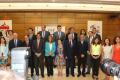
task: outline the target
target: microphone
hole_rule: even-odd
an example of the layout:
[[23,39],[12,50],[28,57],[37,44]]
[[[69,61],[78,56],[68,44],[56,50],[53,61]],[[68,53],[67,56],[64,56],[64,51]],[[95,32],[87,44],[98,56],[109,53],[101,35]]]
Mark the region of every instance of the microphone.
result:
[[101,64],[100,67],[101,65],[101,70],[106,74],[110,76],[117,76],[120,80],[120,64],[115,63],[113,60],[109,59],[104,59]]

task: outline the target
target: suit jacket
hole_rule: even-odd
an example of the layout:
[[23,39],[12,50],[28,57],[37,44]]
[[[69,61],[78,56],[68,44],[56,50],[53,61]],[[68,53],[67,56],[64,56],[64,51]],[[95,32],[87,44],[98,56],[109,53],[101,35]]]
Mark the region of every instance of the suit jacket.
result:
[[45,56],[49,56],[49,54],[50,52],[53,54],[51,56],[55,57],[53,56],[55,56],[56,46],[55,42],[52,42],[52,47],[51,52],[50,50],[50,47],[49,42],[46,42],[45,45]]
[[[43,42],[47,41],[50,34],[50,32],[49,31],[45,31],[45,37],[44,38],[42,37],[41,38],[45,41]],[[42,36],[42,32],[42,31],[37,32]]]
[[58,30],[57,32],[54,32],[53,37],[54,35],[54,40],[57,41],[58,39],[62,40],[62,42],[65,38],[65,33],[63,32],[61,32],[61,35],[59,39]]
[[75,55],[75,52],[74,54],[75,51],[76,46],[75,48],[76,44],[76,43],[73,39],[72,41],[73,45],[71,47],[69,40],[65,40],[63,46],[64,44],[64,56],[68,58],[69,59],[73,59]]
[[85,57],[87,57],[88,46],[89,46],[87,41],[83,41],[83,42],[82,44],[80,40],[78,43],[78,49],[77,47],[78,53],[78,57],[80,57],[82,53]]
[[[77,34],[76,32],[72,33],[74,34],[74,40],[77,42],[78,41]],[[68,40],[68,35],[71,33],[67,33],[66,36],[66,40]]]
[[[74,56],[77,56],[77,45],[78,39],[77,34],[78,33],[74,32],[74,40],[73,38],[74,42],[74,48],[75,46],[74,52]],[[66,36],[66,40],[68,40],[68,35],[71,33],[67,33]]]
[[23,47],[30,47],[30,40],[28,44],[27,45],[26,41],[23,41]]
[[36,35],[34,33],[31,39],[29,35],[28,34],[29,37],[29,41],[31,49],[32,47],[33,42],[36,38]]
[[23,45],[21,40],[17,39],[17,47],[15,44],[14,39],[13,39],[9,41],[9,50],[11,51],[13,48],[18,47],[22,47],[22,45]]
[[38,47],[37,40],[37,39],[33,41],[33,46],[32,44],[33,52],[36,53],[42,53],[40,54],[44,55],[44,51],[43,53],[44,50],[43,43],[42,39],[40,39],[39,45]]

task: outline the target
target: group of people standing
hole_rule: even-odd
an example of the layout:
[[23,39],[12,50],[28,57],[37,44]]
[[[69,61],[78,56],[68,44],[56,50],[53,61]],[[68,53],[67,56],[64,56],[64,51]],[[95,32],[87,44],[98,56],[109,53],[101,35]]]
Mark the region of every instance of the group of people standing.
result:
[[[100,62],[104,59],[108,58],[113,59],[116,63],[120,64],[120,36],[115,37],[114,39],[113,46],[109,38],[104,38],[106,39],[102,42],[101,36],[98,34],[96,28],[93,28],[91,32],[90,30],[87,35],[85,29],[81,29],[80,32],[80,34],[77,34],[74,29],[74,27],[71,27],[69,28],[67,33],[65,35],[65,33],[61,31],[61,25],[58,25],[57,27],[57,31],[55,32],[51,35],[50,32],[46,31],[46,27],[45,25],[41,27],[41,31],[39,31],[35,36],[33,29],[31,28],[28,29],[25,36],[24,37],[24,41],[19,40],[18,38],[18,34],[14,32],[11,30],[8,31],[8,35],[5,37],[1,36],[0,39],[0,64],[4,64],[7,63],[8,58],[8,54],[9,56],[11,50],[16,47],[30,47],[31,51],[30,58],[29,56],[28,66],[30,67],[31,71],[31,75],[32,79],[34,75],[34,70],[35,68],[36,76],[36,80],[39,79],[39,73],[40,75],[39,68],[41,72],[41,77],[45,78],[44,73],[44,66],[48,67],[47,68],[47,76],[49,77],[54,75],[54,65],[56,65],[58,70],[58,76],[62,76],[63,74],[63,70],[64,64],[66,67],[66,77],[69,77],[70,73],[73,77],[75,76],[74,71],[75,70],[77,64],[78,75],[77,76],[78,78],[81,74],[84,77],[86,77],[86,74],[90,74],[91,72],[91,67],[92,69],[92,77],[94,80],[98,80],[99,70]],[[105,76],[106,80],[109,80],[109,76]],[[87,67],[87,72],[86,70]],[[82,72],[81,70],[82,68]]]

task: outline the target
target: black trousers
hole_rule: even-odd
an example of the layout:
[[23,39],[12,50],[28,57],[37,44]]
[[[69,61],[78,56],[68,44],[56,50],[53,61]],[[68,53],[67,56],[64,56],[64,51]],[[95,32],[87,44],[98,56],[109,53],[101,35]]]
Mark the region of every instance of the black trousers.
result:
[[81,65],[82,67],[82,74],[85,74],[86,63],[87,59],[86,57],[82,58],[78,57],[78,73],[80,76],[81,72]]
[[47,71],[47,75],[50,76],[50,75],[53,76],[53,69],[54,65],[53,62],[54,57],[50,56],[48,56],[44,59],[46,59],[46,63]]
[[30,64],[31,74],[31,78],[33,76],[34,72],[35,65],[34,62],[34,55],[31,55],[30,58]]
[[42,55],[39,57],[35,56],[34,62],[35,60],[34,64],[35,62],[35,67],[36,75],[39,76],[39,69],[40,67],[41,75],[42,76],[44,76],[44,57]]
[[100,60],[100,58],[96,59],[91,58],[92,62],[92,70],[93,74],[92,75],[98,76],[99,72]]
[[87,57],[87,71],[89,74],[92,67],[91,55],[88,54]]
[[68,59],[70,58],[66,59],[66,75],[69,75],[69,69],[71,69],[71,75],[74,75],[74,58],[72,59]]

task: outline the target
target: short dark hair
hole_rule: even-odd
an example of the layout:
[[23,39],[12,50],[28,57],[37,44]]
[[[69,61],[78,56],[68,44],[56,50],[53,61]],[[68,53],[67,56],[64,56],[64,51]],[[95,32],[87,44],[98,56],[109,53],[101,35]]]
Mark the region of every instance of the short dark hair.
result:
[[36,35],[36,36],[39,35],[41,36],[42,35],[38,32]]
[[28,28],[28,30],[32,30],[33,32],[33,28]]
[[61,27],[61,25],[57,25],[57,29],[59,27]]

